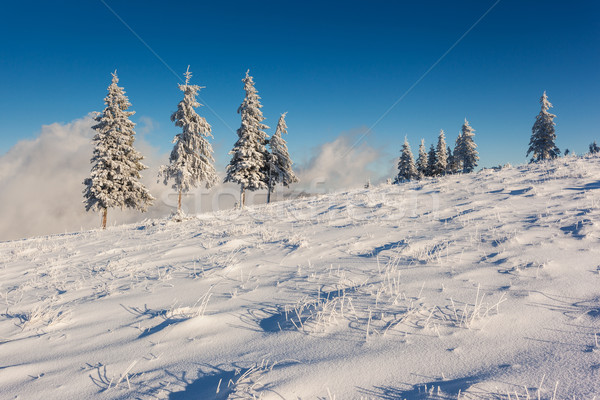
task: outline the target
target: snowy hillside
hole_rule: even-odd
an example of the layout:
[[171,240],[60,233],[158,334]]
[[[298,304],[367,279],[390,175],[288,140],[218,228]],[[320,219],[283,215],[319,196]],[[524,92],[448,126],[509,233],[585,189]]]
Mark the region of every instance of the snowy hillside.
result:
[[591,399],[600,392],[600,158],[567,158],[548,163],[347,192],[199,216],[181,223],[159,220],[107,229],[0,243],[0,398],[37,399],[131,398],[208,399],[437,399]]

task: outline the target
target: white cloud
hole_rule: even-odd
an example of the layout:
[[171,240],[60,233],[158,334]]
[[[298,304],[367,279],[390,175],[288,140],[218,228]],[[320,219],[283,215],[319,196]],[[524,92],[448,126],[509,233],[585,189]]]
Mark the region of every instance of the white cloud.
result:
[[138,137],[142,137],[147,134],[159,128],[159,124],[153,119],[147,116],[139,116],[139,122],[136,127],[136,132]]
[[352,188],[363,186],[368,180],[375,183],[385,178],[386,167],[381,168],[382,161],[389,162],[383,151],[372,146],[367,142],[368,137],[363,137],[366,127],[352,132],[343,133],[333,141],[322,144],[314,151],[315,155],[306,163],[295,166],[301,182],[295,187],[309,191],[328,191]]

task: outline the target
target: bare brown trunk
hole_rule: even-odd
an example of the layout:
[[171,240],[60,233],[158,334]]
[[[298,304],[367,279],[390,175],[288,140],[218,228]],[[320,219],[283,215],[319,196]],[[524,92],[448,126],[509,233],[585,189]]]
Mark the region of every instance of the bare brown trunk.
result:
[[180,188],[178,195],[178,213],[182,212],[181,211],[182,194],[182,192]]
[[102,228],[103,230],[106,229],[107,219],[107,208],[105,208],[103,209],[102,218]]

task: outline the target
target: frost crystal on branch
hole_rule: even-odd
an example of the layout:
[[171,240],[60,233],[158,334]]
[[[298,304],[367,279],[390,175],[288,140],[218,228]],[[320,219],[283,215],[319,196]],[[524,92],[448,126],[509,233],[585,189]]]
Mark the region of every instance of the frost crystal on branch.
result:
[[108,89],[108,96],[104,99],[106,106],[105,110],[94,119],[98,123],[91,127],[98,133],[92,138],[95,146],[92,160],[91,177],[84,180],[84,201],[87,211],[103,211],[103,229],[106,224],[106,212],[108,208],[118,207],[122,208],[126,207],[145,211],[154,199],[140,181],[140,171],[148,168],[140,162],[144,158],[133,147],[135,133],[134,128],[135,124],[128,119],[136,112],[126,111],[131,105],[122,87],[117,86],[119,80],[115,71],[112,75],[112,82]]
[[535,162],[550,159],[554,159],[560,155],[560,150],[555,144],[556,137],[555,128],[555,124],[552,120],[557,116],[548,112],[552,105],[548,100],[545,90],[540,100],[541,109],[532,128],[532,134],[530,140],[529,147],[526,156],[533,155],[529,162]]
[[[176,135],[173,140],[174,146],[169,159],[169,165],[160,167],[159,177],[163,177],[165,186],[171,179],[173,182],[172,188],[178,191],[180,195],[196,187],[204,181],[206,188],[212,187],[217,181],[216,171],[214,167],[213,149],[207,138],[212,136],[211,127],[204,118],[198,115],[194,109],[202,105],[195,99],[202,87],[188,84],[192,76],[189,67],[184,75],[186,79],[185,84],[178,84],[179,88],[184,94],[183,100],[179,102],[177,110],[171,116],[171,120],[177,126],[182,128],[182,132]],[[179,201],[178,212],[181,206]]]

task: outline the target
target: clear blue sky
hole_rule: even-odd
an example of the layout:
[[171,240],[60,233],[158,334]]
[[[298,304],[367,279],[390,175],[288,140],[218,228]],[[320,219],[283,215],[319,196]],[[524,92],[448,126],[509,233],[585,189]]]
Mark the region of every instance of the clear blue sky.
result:
[[[220,165],[228,163],[227,153],[236,139],[234,131],[239,125],[238,107],[243,98],[241,78],[249,67],[262,97],[267,124],[274,128],[280,112],[288,111],[288,142],[292,156],[300,161],[308,158],[312,149],[346,131],[372,126],[411,86],[497,1],[493,0],[449,1],[293,2],[271,2],[105,1],[167,64],[181,75],[189,64],[194,75],[192,82],[207,87],[199,95],[226,123],[204,107],[199,111],[213,127],[216,156]],[[594,138],[599,140],[600,44],[600,4],[596,1],[530,1],[501,0],[475,28],[379,123],[365,140],[396,157],[406,134],[415,152],[421,137],[430,145],[443,128],[452,144],[466,116],[476,130],[482,166],[524,162],[527,145],[542,92],[546,90],[555,108],[559,148],[583,152]],[[4,2],[0,19],[0,155],[21,139],[36,137],[42,124],[68,122],[93,111],[101,111],[111,73],[115,68],[136,112],[134,122],[148,116],[158,125],[145,139],[165,152],[170,149],[172,136],[178,132],[169,119],[181,97],[176,76],[100,1]]]

